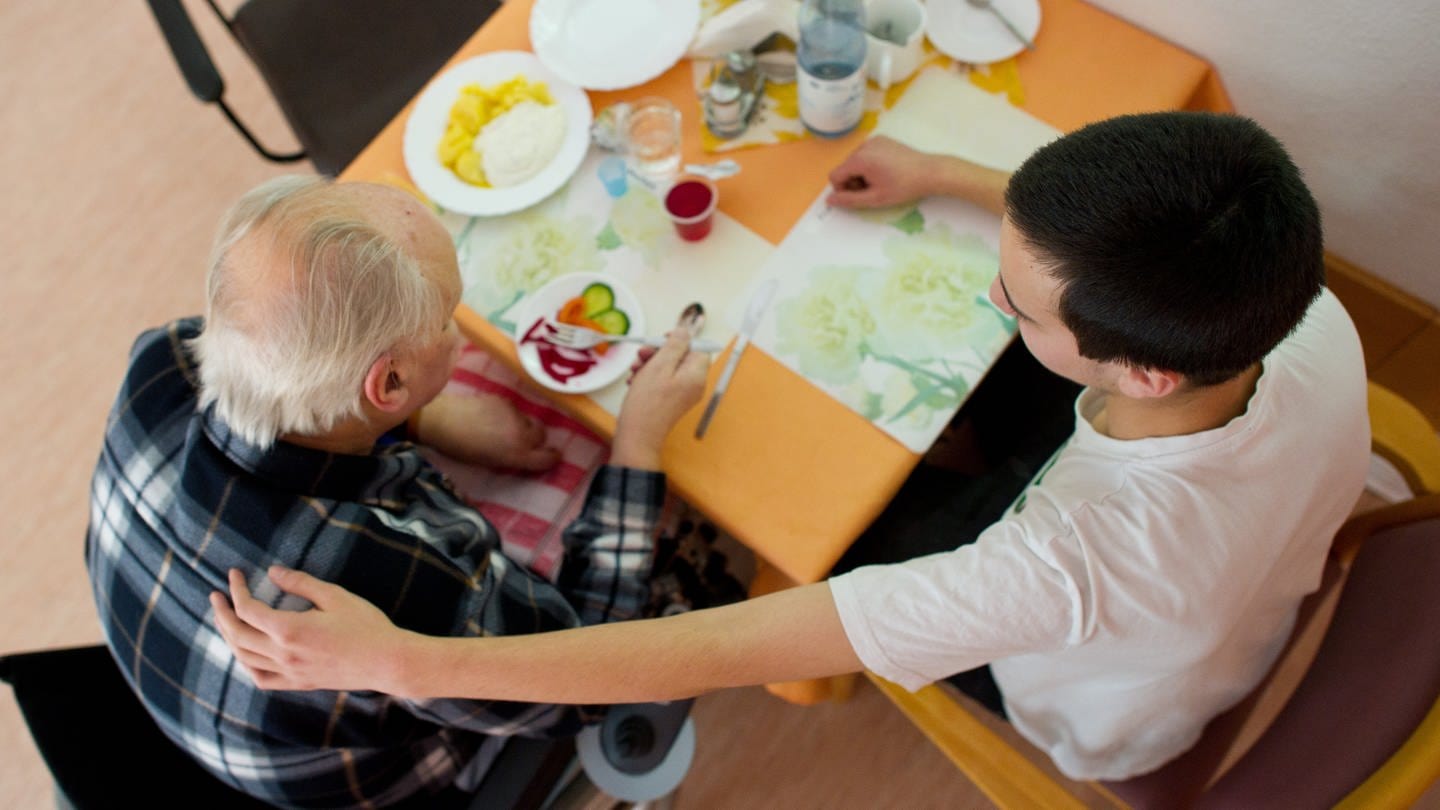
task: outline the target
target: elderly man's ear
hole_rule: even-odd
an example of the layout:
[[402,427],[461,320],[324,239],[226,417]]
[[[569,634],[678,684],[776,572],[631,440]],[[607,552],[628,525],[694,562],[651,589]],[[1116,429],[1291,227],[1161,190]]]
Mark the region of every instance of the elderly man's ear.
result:
[[387,352],[379,357],[372,365],[365,376],[363,389],[366,400],[375,408],[386,414],[393,414],[403,412],[409,403],[413,392],[409,385],[409,367],[397,362],[391,353]]

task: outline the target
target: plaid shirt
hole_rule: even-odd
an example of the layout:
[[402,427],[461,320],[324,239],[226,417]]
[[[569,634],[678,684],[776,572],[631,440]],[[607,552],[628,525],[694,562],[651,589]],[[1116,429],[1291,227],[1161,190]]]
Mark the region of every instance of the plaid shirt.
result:
[[270,802],[297,807],[379,806],[425,791],[473,786],[500,748],[497,735],[562,736],[597,718],[595,711],[569,706],[463,700],[408,701],[372,692],[267,692],[256,689],[218,634],[206,596],[225,588],[228,568],[246,570],[258,599],[296,610],[309,604],[278,592],[262,573],[272,563],[288,565],[341,585],[381,607],[397,625],[426,634],[464,636],[523,634],[636,617],[644,607],[665,480],[658,474],[604,466],[593,482],[584,509],[565,534],[566,556],[559,588],[502,556],[495,528],[459,497],[408,441],[377,449],[369,456],[336,455],[279,442],[266,451],[243,442],[209,411],[197,412],[197,371],[183,342],[197,335],[203,323],[191,318],[141,335],[109,423],[93,482],[87,560],[103,631],[123,673],[166,734],[224,782]]

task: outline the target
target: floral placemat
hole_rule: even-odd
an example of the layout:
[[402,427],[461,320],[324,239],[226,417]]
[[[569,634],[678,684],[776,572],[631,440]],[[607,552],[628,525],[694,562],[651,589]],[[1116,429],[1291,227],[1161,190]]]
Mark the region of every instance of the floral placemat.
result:
[[[758,346],[917,453],[925,452],[1011,340],[1016,324],[991,303],[987,292],[998,270],[999,215],[954,198],[931,198],[896,208],[861,211],[831,209],[826,203],[823,191],[761,270],[761,278],[779,279],[777,300],[755,338]],[[1006,99],[982,91],[953,72],[931,69],[917,75],[903,98],[881,120],[875,130],[924,151],[951,155],[1011,171],[1035,149],[1060,135],[1057,130],[1014,108]]]
[[987,291],[998,267],[998,217],[956,199],[931,199],[903,208],[858,212],[829,208],[821,195],[763,268],[761,276],[780,279],[776,302],[756,336],[757,345],[915,452],[924,453],[1011,339],[1015,324],[989,302]]
[[[464,287],[462,302],[513,337],[512,309],[527,295],[558,276],[583,272],[606,274],[630,289],[642,303],[648,333],[659,335],[667,331],[687,304],[699,300],[709,315],[703,336],[723,343],[731,337],[743,303],[738,297],[774,246],[729,216],[717,210],[712,232],[702,242],[688,243],[678,237],[657,194],[632,176],[624,195],[612,199],[597,176],[597,167],[607,155],[594,148],[569,182],[552,196],[525,211],[498,217],[469,217],[441,211],[441,218],[454,236]],[[617,414],[625,391],[624,378],[589,395],[613,414]],[[718,183],[723,200],[724,181]]]

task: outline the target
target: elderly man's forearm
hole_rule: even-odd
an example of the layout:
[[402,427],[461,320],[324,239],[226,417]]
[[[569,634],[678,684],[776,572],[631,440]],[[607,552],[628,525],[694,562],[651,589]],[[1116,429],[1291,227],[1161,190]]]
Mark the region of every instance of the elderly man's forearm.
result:
[[733,605],[664,618],[605,625],[535,635],[477,639],[408,636],[394,661],[392,692],[410,697],[464,697],[556,703],[613,703],[654,701],[688,697],[723,688],[822,677],[858,671],[862,665],[847,640],[827,584],[821,582]]

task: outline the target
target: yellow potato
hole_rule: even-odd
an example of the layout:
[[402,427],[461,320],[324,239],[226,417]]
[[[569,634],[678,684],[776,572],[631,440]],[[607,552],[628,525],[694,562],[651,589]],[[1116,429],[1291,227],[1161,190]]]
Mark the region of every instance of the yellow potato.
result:
[[438,148],[438,156],[442,164],[448,167],[452,167],[461,153],[472,150],[473,136],[469,135],[465,128],[456,124],[451,124],[447,129]]
[[487,124],[521,102],[532,101],[546,106],[555,104],[544,82],[530,82],[521,74],[489,87],[474,83],[463,86],[450,111],[446,129],[437,148],[438,159],[465,182],[482,187],[489,187],[480,162],[480,157],[473,145],[475,138]]
[[485,187],[489,186],[482,167],[479,153],[471,149],[462,153],[457,159],[452,170],[463,180],[474,185]]
[[452,127],[458,125],[469,131],[478,131],[482,110],[482,100],[472,95],[462,95],[452,107],[449,119]]

